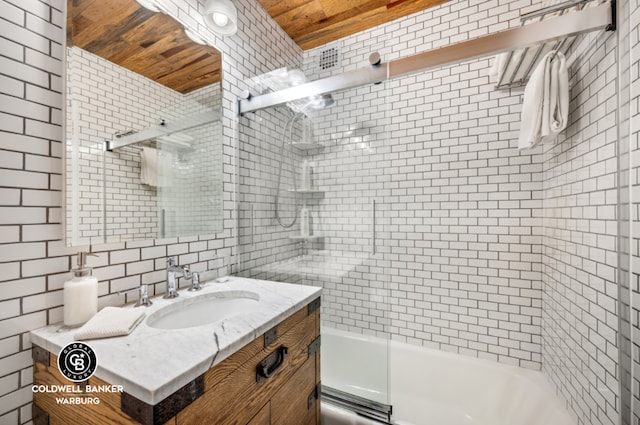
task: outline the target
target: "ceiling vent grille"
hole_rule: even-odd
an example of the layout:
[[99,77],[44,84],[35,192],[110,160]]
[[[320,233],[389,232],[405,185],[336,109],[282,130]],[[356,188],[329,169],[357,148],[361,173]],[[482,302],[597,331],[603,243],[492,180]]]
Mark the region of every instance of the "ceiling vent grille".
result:
[[320,51],[317,56],[317,61],[319,70],[323,71],[329,70],[340,67],[340,53],[339,49],[337,45],[332,45]]

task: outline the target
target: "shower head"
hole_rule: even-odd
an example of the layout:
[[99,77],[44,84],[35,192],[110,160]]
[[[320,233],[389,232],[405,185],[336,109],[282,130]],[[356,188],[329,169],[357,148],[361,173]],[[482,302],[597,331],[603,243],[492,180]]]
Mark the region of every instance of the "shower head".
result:
[[325,95],[311,97],[308,105],[311,109],[318,110],[324,109],[334,104],[334,100],[331,94],[323,94]]

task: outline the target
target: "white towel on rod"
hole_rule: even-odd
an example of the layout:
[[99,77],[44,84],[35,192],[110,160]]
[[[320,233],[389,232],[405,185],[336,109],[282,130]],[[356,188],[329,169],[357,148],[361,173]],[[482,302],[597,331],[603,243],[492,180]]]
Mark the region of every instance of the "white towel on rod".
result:
[[535,69],[525,89],[521,117],[521,124],[518,147],[520,150],[534,147],[540,143],[555,138],[557,134],[566,128],[568,119],[569,91],[568,73],[564,53],[551,51],[545,55]]
[[145,316],[144,308],[130,308],[114,307],[106,306],[79,329],[74,336],[75,340],[83,340],[104,338],[127,335],[131,333],[136,326],[142,321]]
[[140,174],[140,179],[141,183],[156,187],[166,187],[171,186],[173,176],[172,171],[173,155],[169,152],[149,147],[142,147],[140,154],[141,167]]
[[158,186],[158,181],[157,177],[158,173],[158,157],[157,150],[153,148],[147,147],[142,147],[140,154],[141,169],[140,170],[140,179],[141,183],[146,184],[152,186]]

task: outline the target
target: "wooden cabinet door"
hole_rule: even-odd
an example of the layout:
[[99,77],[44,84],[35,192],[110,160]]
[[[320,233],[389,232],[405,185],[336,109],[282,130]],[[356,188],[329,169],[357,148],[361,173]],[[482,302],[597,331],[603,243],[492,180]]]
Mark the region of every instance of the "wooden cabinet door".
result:
[[[320,423],[316,415],[317,410],[316,407],[319,401],[315,395],[316,383],[316,361],[315,355],[308,358],[305,362],[278,392],[274,396],[271,400],[271,425],[315,425]],[[312,396],[312,400],[309,404],[309,396]]]
[[267,402],[263,408],[251,420],[247,425],[271,425],[271,419],[270,402]]

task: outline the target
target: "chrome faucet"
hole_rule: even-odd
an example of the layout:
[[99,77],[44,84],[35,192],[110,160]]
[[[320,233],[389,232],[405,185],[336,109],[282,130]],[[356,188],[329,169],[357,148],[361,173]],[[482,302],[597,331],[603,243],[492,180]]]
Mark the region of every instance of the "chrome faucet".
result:
[[[192,283],[190,288],[187,290],[192,292],[195,291],[202,289],[202,285],[200,282],[200,277],[199,273],[195,271],[191,273],[191,277],[190,278]],[[186,278],[189,279],[189,277]]]
[[153,304],[149,297],[148,292],[148,284],[144,283],[143,282],[140,286],[140,296],[138,300],[135,305],[135,307],[142,306],[148,307],[152,305]]
[[190,279],[191,277],[190,269],[188,265],[183,266],[177,265],[175,261],[175,257],[169,257],[167,260],[167,282],[166,291],[162,298],[174,298],[179,296],[177,290],[176,277],[176,273],[181,273],[185,279]]

